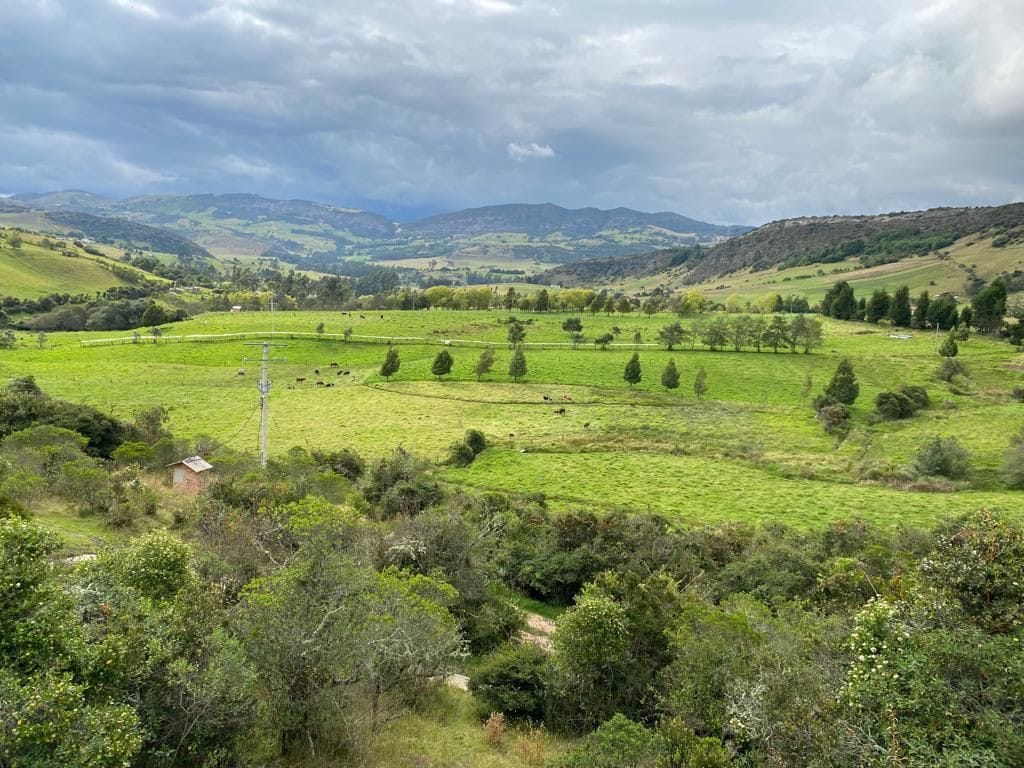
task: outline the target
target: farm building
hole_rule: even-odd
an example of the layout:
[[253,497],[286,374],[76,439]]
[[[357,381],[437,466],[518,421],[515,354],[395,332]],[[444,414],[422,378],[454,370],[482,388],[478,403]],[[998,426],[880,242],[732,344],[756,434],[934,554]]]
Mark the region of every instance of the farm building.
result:
[[193,456],[168,465],[172,470],[172,488],[189,493],[197,493],[203,490],[209,482],[210,474],[206,474],[213,469],[212,465],[199,456]]

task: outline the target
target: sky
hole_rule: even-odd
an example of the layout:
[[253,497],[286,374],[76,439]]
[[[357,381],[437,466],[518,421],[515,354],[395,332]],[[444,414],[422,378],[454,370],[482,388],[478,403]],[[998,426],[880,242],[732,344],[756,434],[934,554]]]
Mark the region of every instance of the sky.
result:
[[577,0],[52,0],[0,0],[0,193],[81,189],[118,197],[152,193],[247,192],[369,208],[400,219],[466,207],[511,202],[669,210],[716,223],[758,224],[792,216],[912,210],[936,206],[1001,204],[1024,198],[1024,0]]

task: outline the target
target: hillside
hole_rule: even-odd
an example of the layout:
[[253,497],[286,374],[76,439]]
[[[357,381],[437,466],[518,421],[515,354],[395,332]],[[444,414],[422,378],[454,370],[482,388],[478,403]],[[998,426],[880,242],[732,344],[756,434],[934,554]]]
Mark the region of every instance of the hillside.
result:
[[141,283],[159,278],[108,258],[88,253],[81,247],[72,243],[54,242],[34,234],[4,230],[0,236],[0,295],[22,298],[33,298],[55,293],[88,294],[115,287]]
[[935,209],[926,211],[868,216],[802,218],[774,222],[708,248],[660,251],[629,257],[583,261],[539,274],[536,281],[567,285],[606,285],[631,290],[696,286],[712,295],[736,294],[751,297],[769,292],[802,293],[812,298],[824,293],[828,286],[842,278],[866,290],[908,283],[912,288],[968,293],[975,286],[1000,274],[1014,275],[1024,269],[1024,203],[987,208]]
[[220,257],[249,259],[265,255],[305,266],[330,266],[344,261],[383,262],[393,266],[467,268],[508,264],[530,272],[579,259],[648,252],[653,249],[715,242],[747,231],[747,227],[711,225],[670,212],[644,213],[624,208],[605,210],[590,208],[572,210],[549,204],[534,205],[514,204],[468,209],[401,224],[373,212],[302,200],[276,200],[249,194],[144,196],[115,201],[76,191],[16,196],[19,203],[34,210],[66,215],[71,211],[115,217],[172,231]]

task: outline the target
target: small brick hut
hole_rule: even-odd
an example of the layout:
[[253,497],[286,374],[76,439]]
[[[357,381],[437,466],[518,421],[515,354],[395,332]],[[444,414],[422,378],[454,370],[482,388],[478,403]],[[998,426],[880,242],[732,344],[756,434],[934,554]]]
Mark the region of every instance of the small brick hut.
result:
[[209,471],[213,469],[212,465],[199,456],[193,456],[168,465],[172,470],[172,488],[187,493],[197,493],[205,489],[211,477]]

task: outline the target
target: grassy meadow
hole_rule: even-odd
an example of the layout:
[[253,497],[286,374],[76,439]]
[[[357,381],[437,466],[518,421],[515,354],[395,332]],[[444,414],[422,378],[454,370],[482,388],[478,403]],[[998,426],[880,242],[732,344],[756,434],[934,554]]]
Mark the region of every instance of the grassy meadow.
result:
[[[511,351],[500,343],[492,372],[478,383],[472,369],[480,351],[459,341],[505,341],[507,312],[431,310],[414,312],[279,312],[273,317],[276,330],[311,333],[323,321],[329,336],[352,326],[355,340],[277,337],[273,355],[270,436],[271,449],[351,447],[371,459],[400,445],[440,461],[468,427],[483,430],[492,446],[469,468],[438,467],[447,482],[474,488],[545,494],[552,506],[655,511],[687,523],[765,518],[811,527],[838,516],[860,516],[884,524],[929,523],[946,515],[985,506],[1024,511],[1024,494],[1005,489],[997,474],[1011,435],[1024,426],[1024,406],[1010,397],[1011,388],[1024,384],[1019,356],[1006,344],[977,337],[961,345],[960,359],[971,369],[971,395],[955,394],[933,376],[939,362],[934,335],[914,333],[911,339],[890,339],[888,327],[826,321],[825,347],[813,354],[662,349],[655,344],[657,329],[677,319],[669,315],[583,315],[584,334],[589,340],[618,326],[620,346],[601,351],[593,346],[526,349],[528,375],[516,384],[506,375]],[[80,342],[130,334],[52,333],[44,350],[26,335],[17,349],[0,351],[0,380],[31,373],[48,393],[128,416],[140,408],[160,404],[170,408],[172,430],[183,436],[207,435],[240,450],[257,448],[259,350],[239,339],[210,342],[181,342],[168,338],[107,346],[83,346]],[[953,493],[911,492],[859,481],[865,468],[902,466],[934,435],[955,436],[971,453],[971,475],[966,487]],[[822,432],[802,391],[807,375],[820,393],[842,356],[851,358],[862,387],[849,437],[840,442]],[[871,413],[875,394],[902,384],[921,384],[929,390],[933,406],[908,421],[876,423]],[[217,312],[163,328],[166,335],[269,331],[269,314]],[[527,343],[567,343],[560,325],[570,314],[526,315]],[[639,328],[643,381],[631,389],[621,377]],[[391,337],[399,347],[402,368],[388,383],[377,373]],[[443,382],[430,375],[431,364],[445,338],[456,364]],[[680,389],[668,393],[660,386],[660,372],[673,357],[681,373]],[[698,366],[707,371],[708,393],[698,402],[691,386]],[[336,386],[316,388],[317,378]]]

